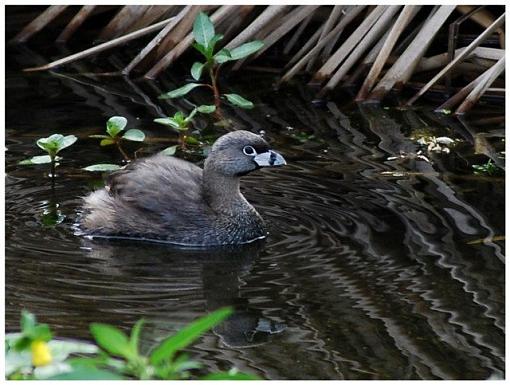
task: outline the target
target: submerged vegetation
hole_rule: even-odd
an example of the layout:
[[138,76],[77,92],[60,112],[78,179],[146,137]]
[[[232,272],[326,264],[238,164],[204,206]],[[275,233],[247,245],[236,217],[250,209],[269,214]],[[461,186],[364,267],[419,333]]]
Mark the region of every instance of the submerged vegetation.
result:
[[215,327],[232,314],[232,308],[222,308],[191,323],[173,335],[169,336],[153,347],[144,355],[140,350],[140,337],[144,323],[142,318],[133,327],[129,335],[114,326],[100,323],[90,324],[90,332],[96,344],[79,341],[56,339],[47,324],[38,323],[32,313],[23,310],[21,317],[21,333],[6,334],[5,340],[6,350],[6,378],[12,380],[118,380],[122,379],[159,380],[197,379],[236,380],[259,379],[255,376],[239,372],[235,368],[229,371],[197,375],[197,371],[203,366],[181,351],[191,345],[205,333]]

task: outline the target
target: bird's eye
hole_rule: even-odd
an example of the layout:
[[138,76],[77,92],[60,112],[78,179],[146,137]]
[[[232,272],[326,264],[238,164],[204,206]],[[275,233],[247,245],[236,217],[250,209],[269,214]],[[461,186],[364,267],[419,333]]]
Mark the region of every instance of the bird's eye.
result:
[[256,150],[251,146],[245,146],[243,149],[243,153],[248,156],[253,156],[257,154]]

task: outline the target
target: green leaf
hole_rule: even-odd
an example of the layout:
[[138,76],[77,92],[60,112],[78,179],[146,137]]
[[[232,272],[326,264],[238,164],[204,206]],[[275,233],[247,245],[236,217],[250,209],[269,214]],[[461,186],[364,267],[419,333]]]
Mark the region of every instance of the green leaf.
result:
[[220,34],[215,34],[211,40],[210,39],[209,46],[209,52],[211,55],[211,57],[214,50],[214,48],[217,42],[223,39],[224,36]]
[[231,53],[232,60],[238,60],[246,57],[252,54],[260,49],[265,45],[262,41],[255,40],[257,41],[253,41],[243,44],[240,46],[230,50],[230,55]]
[[77,141],[77,137],[73,135],[69,135],[64,137],[62,146],[59,148],[57,152],[72,145],[73,144]]
[[110,138],[107,138],[100,141],[100,146],[106,146],[111,145],[115,143],[115,140],[114,140]]
[[225,48],[223,48],[214,55],[214,61],[215,59],[216,63],[221,64],[231,60],[233,60],[231,54],[229,50]]
[[246,109],[250,109],[254,108],[254,107],[253,103],[244,98],[237,94],[225,94],[223,95],[227,98],[230,103],[236,106]]
[[143,142],[145,138],[145,136],[144,132],[138,129],[130,129],[121,137],[126,140],[139,142]]
[[100,172],[115,171],[121,169],[121,167],[117,165],[113,164],[96,164],[83,168],[84,170],[94,172]]
[[106,130],[109,135],[113,138],[117,136],[120,132],[124,130],[127,124],[127,120],[125,117],[119,116],[115,116],[110,118],[107,122],[107,128]]
[[50,331],[49,325],[45,324],[37,324],[33,329],[31,333],[27,335],[33,340],[41,340],[46,342],[51,340],[52,336],[51,329]]
[[203,69],[205,65],[204,63],[196,62],[192,65],[191,70],[191,74],[194,79],[198,81],[200,78],[202,74]]
[[48,155],[45,155],[41,156],[35,156],[29,159],[24,160],[19,162],[18,164],[21,165],[25,165],[44,164],[51,163],[51,157]]
[[61,362],[67,359],[69,355],[74,354],[94,354],[99,351],[98,347],[94,344],[76,341],[68,340],[52,340],[48,342],[48,347],[52,353],[53,362]]
[[205,84],[195,83],[189,83],[184,86],[174,90],[168,92],[168,93],[160,95],[158,98],[161,99],[170,99],[184,96],[196,87],[205,86]]
[[198,112],[206,114],[209,114],[215,112],[216,108],[216,106],[214,105],[201,105],[196,108]]
[[129,359],[133,358],[134,355],[127,336],[119,329],[110,325],[98,323],[92,323],[90,327],[91,334],[92,334],[99,346],[112,355],[120,356]]
[[60,134],[54,134],[46,138],[41,138],[36,142],[39,147],[44,150],[50,155],[54,155],[65,148],[71,146],[77,139],[77,137],[73,135],[64,136]]
[[174,356],[176,352],[186,347],[192,343],[203,334],[221,322],[226,318],[231,315],[233,311],[229,306],[218,310],[189,324],[172,336],[164,340],[150,355],[150,361],[153,365],[157,365],[167,359],[169,360]]
[[232,372],[220,372],[216,373],[212,373],[204,376],[199,379],[202,380],[261,380],[261,378],[257,376],[250,374],[238,372],[230,373]]
[[139,346],[139,341],[141,330],[145,321],[143,318],[139,320],[138,320],[131,330],[131,333],[129,342],[131,346],[131,348],[134,352],[138,352]]
[[167,156],[171,156],[175,155],[177,149],[177,145],[175,145],[166,148],[160,152],[162,154]]
[[36,318],[34,314],[29,312],[26,310],[22,310],[20,324],[22,333],[26,335],[29,335],[34,329],[37,323]]
[[160,118],[154,119],[154,122],[168,126],[175,128],[179,128],[179,123],[174,119],[170,117],[166,117],[168,118]]
[[193,26],[193,34],[195,41],[203,46],[207,49],[211,45],[211,40],[215,34],[214,27],[210,19],[204,12],[200,12],[196,17]]
[[196,42],[191,45],[201,53],[205,56],[204,57],[208,58],[208,52],[207,48],[200,44]]

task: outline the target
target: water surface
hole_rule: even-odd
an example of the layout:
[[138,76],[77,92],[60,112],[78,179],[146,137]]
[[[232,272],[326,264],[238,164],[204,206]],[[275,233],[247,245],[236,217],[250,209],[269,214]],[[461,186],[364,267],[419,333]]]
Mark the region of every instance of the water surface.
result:
[[[150,141],[141,156],[160,150],[176,139],[176,135],[151,120],[190,106],[184,102],[162,102],[157,95],[182,83],[185,77],[166,77],[159,82],[130,81],[122,78],[75,75],[90,70],[79,63],[59,73],[20,73],[19,68],[35,63],[38,50],[11,49],[7,58],[6,105],[6,330],[16,330],[21,308],[29,309],[62,336],[89,339],[88,324],[97,320],[128,329],[142,316],[148,321],[143,340],[144,349],[202,314],[227,304],[236,307],[235,315],[188,350],[210,370],[236,368],[269,379],[482,379],[491,376],[503,377],[504,365],[504,191],[503,177],[474,177],[470,165],[487,159],[474,153],[473,138],[476,132],[504,130],[504,122],[483,123],[479,119],[498,115],[502,111],[485,110],[462,121],[433,114],[428,107],[404,111],[393,108],[354,105],[348,96],[337,96],[325,105],[315,105],[313,91],[299,84],[277,92],[272,90],[273,77],[255,74],[223,80],[224,86],[253,100],[257,107],[250,112],[225,108],[225,114],[239,128],[260,132],[286,157],[289,166],[276,170],[263,170],[243,178],[242,190],[271,226],[267,241],[242,247],[210,250],[188,250],[147,243],[87,240],[73,234],[82,197],[100,185],[101,178],[80,169],[93,163],[121,162],[121,156],[113,148],[100,148],[88,135],[102,133],[107,117],[120,114],[128,118],[130,128],[144,129]],[[45,167],[20,167],[16,162],[39,153],[34,140],[57,132],[78,135],[79,141],[66,151],[53,188]],[[421,131],[462,139],[451,154],[430,155],[433,164],[417,159],[387,159],[402,153],[416,153],[418,146],[410,134]],[[210,141],[227,131],[206,118],[198,118],[198,139]],[[179,155],[200,164],[204,158],[199,152]],[[121,64],[123,59],[113,55],[107,60],[112,67]],[[206,103],[209,95],[197,93],[192,100]],[[60,53],[47,51],[45,61]],[[138,146],[127,145],[131,154]]]

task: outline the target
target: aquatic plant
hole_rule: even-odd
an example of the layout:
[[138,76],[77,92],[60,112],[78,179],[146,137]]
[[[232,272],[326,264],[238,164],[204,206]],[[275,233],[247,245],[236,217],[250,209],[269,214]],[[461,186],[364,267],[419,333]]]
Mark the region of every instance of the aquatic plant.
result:
[[493,176],[500,175],[502,172],[500,168],[494,163],[492,159],[489,159],[486,163],[482,164],[476,164],[472,165],[473,170],[474,174],[479,175],[484,175]]
[[219,72],[222,64],[232,61],[240,60],[254,53],[263,47],[264,43],[258,40],[245,43],[235,48],[231,49],[223,48],[217,51],[215,49],[216,45],[224,36],[215,32],[214,26],[208,16],[204,13],[200,12],[195,19],[193,27],[193,36],[195,41],[193,47],[200,52],[205,60],[204,62],[195,62],[192,66],[190,71],[192,76],[197,82],[201,79],[204,72],[208,73],[209,83],[189,83],[177,89],[168,92],[159,96],[160,99],[171,99],[181,97],[187,94],[192,90],[198,87],[207,87],[213,92],[214,102],[217,110],[219,112],[222,96],[231,104],[238,107],[246,109],[250,109],[254,107],[252,102],[237,94],[222,94],[218,86],[218,82]]
[[[162,379],[169,380],[192,378],[192,370],[202,368],[200,363],[179,352],[190,345],[206,332],[220,323],[233,313],[229,307],[220,309],[189,324],[175,334],[167,337],[160,343],[149,350],[149,355],[140,353],[139,342],[144,320],[138,320],[128,335],[114,326],[100,323],[91,323],[90,330],[98,346],[94,344],[54,339],[48,324],[38,324],[33,314],[23,310],[21,320],[21,333],[6,334],[6,379],[90,380],[131,379]],[[230,371],[209,374],[198,379],[223,380],[236,380],[259,379],[255,376],[239,372],[234,368]]]
[[179,133],[179,142],[184,149],[187,137],[187,133],[190,129],[193,117],[199,112],[201,113],[208,114],[212,113],[216,111],[216,106],[212,105],[201,105],[193,109],[187,117],[182,111],[178,111],[171,117],[160,118],[154,119],[154,122],[176,129]]
[[51,164],[51,172],[50,176],[55,177],[55,169],[62,157],[58,157],[57,154],[62,150],[70,146],[76,142],[77,137],[73,135],[64,136],[60,134],[54,134],[46,138],[41,138],[37,140],[36,144],[48,154],[46,155],[36,156],[19,162],[20,165],[28,165]]
[[[115,145],[121,153],[126,161],[130,161],[129,157],[121,146],[121,141],[126,140],[136,142],[142,142],[145,140],[145,136],[144,132],[138,129],[129,129],[122,135],[120,135],[125,129],[127,125],[127,119],[122,116],[114,116],[109,118],[106,124],[106,131],[107,135],[90,135],[89,138],[97,138],[101,139],[100,146],[104,146]],[[114,164],[103,164],[96,164],[83,168],[87,171],[101,171],[99,172],[119,170],[121,167]]]

